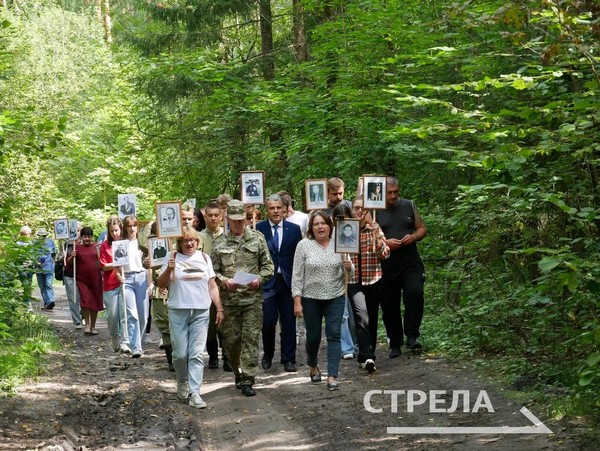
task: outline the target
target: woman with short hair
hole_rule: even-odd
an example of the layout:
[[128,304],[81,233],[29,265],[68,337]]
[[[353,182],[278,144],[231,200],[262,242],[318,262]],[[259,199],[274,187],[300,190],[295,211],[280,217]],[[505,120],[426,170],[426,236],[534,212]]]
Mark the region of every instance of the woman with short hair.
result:
[[76,282],[80,298],[80,304],[85,325],[84,331],[85,335],[97,335],[98,333],[95,327],[98,312],[104,310],[102,295],[102,283],[101,276],[95,244],[93,240],[93,230],[89,227],[83,227],[80,233],[81,242],[76,245],[67,258],[67,265],[69,268],[73,267],[73,261],[75,258],[76,266]]
[[189,405],[195,408],[205,408],[206,404],[199,395],[203,377],[204,365],[203,354],[206,343],[209,323],[211,302],[215,305],[217,313],[215,324],[220,325],[224,317],[220,297],[210,256],[198,250],[201,240],[199,233],[190,226],[184,226],[183,236],[177,239],[177,252],[169,253],[167,262],[163,264],[157,281],[160,288],[169,287],[169,296],[167,301],[173,363],[177,378],[177,395],[179,399],[186,400],[190,394]]

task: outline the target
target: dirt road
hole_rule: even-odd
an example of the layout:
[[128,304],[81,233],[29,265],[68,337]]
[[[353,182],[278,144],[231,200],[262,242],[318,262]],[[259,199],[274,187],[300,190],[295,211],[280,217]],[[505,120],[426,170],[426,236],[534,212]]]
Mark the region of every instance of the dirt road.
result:
[[[383,345],[379,348],[376,373],[368,376],[353,360],[342,362],[339,391],[328,392],[324,384],[310,385],[302,343],[299,347],[299,372],[287,374],[279,363],[257,377],[257,397],[245,398],[234,386],[232,373],[206,369],[202,397],[209,404],[207,409],[197,410],[176,399],[174,373],[167,371],[163,352],[158,347],[158,333],[154,327],[146,342],[144,356],[137,360],[111,351],[104,317],[99,319],[99,336],[86,336],[71,325],[63,289],[58,291],[57,307],[52,311],[38,313],[49,317],[64,344],[64,349],[50,356],[46,375],[19,388],[18,396],[0,400],[0,449],[89,450],[129,449],[134,450],[269,450],[302,449],[352,450],[356,449],[451,450],[492,449],[505,450],[581,449],[570,426],[549,421],[532,405],[527,408],[555,433],[464,433],[454,428],[509,427],[533,427],[532,423],[520,410],[522,406],[508,400],[497,388],[485,386],[464,368],[437,358],[409,355],[389,360]],[[467,405],[463,405],[464,396],[459,397],[455,412],[434,412],[451,409],[453,393],[459,390],[470,393]],[[453,434],[417,434],[425,427],[444,427]],[[388,427],[415,427],[410,433],[388,433]],[[489,399],[481,398],[477,413],[473,411],[484,389]]]

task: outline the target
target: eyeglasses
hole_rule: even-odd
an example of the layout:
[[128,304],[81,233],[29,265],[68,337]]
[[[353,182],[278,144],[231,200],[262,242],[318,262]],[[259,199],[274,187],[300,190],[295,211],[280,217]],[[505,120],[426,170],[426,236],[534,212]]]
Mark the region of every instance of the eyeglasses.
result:
[[193,239],[183,239],[180,241],[184,244],[192,244],[197,242],[197,240],[192,238]]
[[354,205],[353,210],[357,211],[361,211],[365,209],[361,206],[355,206]]

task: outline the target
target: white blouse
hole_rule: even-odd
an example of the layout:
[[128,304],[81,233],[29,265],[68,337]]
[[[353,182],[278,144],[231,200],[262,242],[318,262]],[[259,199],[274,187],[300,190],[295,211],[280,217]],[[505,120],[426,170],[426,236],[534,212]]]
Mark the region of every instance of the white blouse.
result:
[[325,248],[318,244],[316,240],[305,238],[299,242],[295,252],[293,268],[291,289],[293,297],[298,296],[315,299],[324,300],[333,299],[344,294],[345,288],[345,281],[342,254],[335,253],[332,245]]

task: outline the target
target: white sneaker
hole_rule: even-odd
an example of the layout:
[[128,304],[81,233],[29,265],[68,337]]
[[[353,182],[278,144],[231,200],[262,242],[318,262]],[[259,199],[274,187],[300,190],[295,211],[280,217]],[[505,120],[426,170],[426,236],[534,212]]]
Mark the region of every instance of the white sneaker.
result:
[[353,359],[355,358],[353,353],[347,353],[342,356],[342,357],[344,360],[348,360]]
[[120,346],[120,352],[124,354],[131,354],[131,350],[129,346],[127,344],[123,343],[121,343]]
[[200,409],[206,408],[207,407],[207,403],[203,401],[199,394],[197,393],[193,393],[190,398],[189,402],[189,406]]
[[368,373],[371,374],[375,372],[376,370],[375,363],[373,359],[367,359],[365,363],[365,367]]
[[111,337],[111,345],[114,352],[119,352],[120,350],[120,348],[119,337],[113,337],[115,336]]
[[82,324],[80,323],[75,325],[75,329],[79,330],[83,328]]
[[177,386],[177,397],[181,400],[185,400],[188,398],[189,394],[188,382],[186,381],[178,381]]

